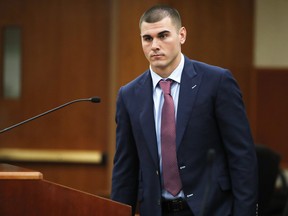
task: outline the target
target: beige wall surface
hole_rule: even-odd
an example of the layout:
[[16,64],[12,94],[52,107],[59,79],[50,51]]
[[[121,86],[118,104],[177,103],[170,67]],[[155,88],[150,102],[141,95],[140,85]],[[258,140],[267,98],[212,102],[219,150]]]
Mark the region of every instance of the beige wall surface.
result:
[[288,0],[255,0],[255,38],[254,61],[254,65],[257,67],[275,67],[279,68],[288,67],[288,6]]

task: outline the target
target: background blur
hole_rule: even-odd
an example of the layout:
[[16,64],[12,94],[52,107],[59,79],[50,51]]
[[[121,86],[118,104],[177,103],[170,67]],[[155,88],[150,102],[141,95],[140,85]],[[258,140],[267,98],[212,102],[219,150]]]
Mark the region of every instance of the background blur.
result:
[[[281,167],[286,168],[288,163],[287,127],[288,115],[288,102],[287,98],[288,88],[288,0],[200,0],[161,0],[6,0],[0,0],[0,128],[2,129],[74,99],[101,96],[101,104],[78,103],[8,132],[0,134],[0,154],[2,149],[39,150],[51,150],[96,151],[105,157],[97,164],[88,162],[84,163],[29,161],[7,161],[11,164],[15,164],[42,172],[45,179],[98,195],[109,196],[112,163],[115,144],[115,124],[114,120],[116,96],[118,89],[148,68],[148,64],[142,52],[138,24],[139,18],[146,9],[157,3],[165,3],[176,7],[182,16],[183,24],[187,29],[188,37],[183,47],[183,53],[191,58],[230,69],[238,81],[242,91],[255,142],[269,147],[281,155]],[[10,36],[9,29],[17,33],[15,37]],[[9,71],[9,61],[13,63]]]

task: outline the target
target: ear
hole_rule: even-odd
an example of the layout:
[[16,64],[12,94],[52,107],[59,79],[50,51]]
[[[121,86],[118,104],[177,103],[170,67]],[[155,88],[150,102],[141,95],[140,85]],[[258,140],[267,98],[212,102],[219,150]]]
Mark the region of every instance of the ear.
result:
[[185,27],[181,27],[179,31],[179,35],[180,43],[183,44],[185,43],[186,39],[187,31],[186,33],[186,28]]

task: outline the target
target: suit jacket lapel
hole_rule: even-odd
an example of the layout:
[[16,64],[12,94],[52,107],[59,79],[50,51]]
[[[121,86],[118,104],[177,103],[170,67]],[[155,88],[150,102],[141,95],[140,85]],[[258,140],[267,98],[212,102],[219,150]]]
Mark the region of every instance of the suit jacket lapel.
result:
[[[176,135],[176,143],[178,149],[182,139],[193,109],[194,102],[200,85],[200,81],[201,76],[197,76],[197,74],[193,66],[193,62],[185,57],[185,63],[184,68],[182,73],[179,96],[178,107],[177,112]],[[154,116],[153,105],[153,95],[152,79],[149,71],[146,71],[145,75],[142,80],[140,80],[138,88],[136,89],[137,101],[139,105],[139,110],[141,110],[139,114],[140,122],[144,136],[146,140],[147,146],[149,150],[156,167],[159,167],[158,151],[157,146],[157,141],[156,137]]]
[[185,56],[185,63],[181,78],[179,97],[177,114],[176,133],[176,144],[178,149],[179,147],[182,139],[193,109],[193,107],[195,100],[200,84],[200,76],[197,76],[197,74],[193,66],[193,62],[187,58]]
[[149,71],[146,71],[146,76],[139,83],[139,85],[137,89],[136,88],[137,101],[139,105],[139,111],[140,109],[139,118],[140,122],[144,136],[146,140],[147,146],[151,154],[151,155],[156,167],[159,167],[158,156],[157,142],[155,128],[155,124],[153,106],[153,94],[152,79]]

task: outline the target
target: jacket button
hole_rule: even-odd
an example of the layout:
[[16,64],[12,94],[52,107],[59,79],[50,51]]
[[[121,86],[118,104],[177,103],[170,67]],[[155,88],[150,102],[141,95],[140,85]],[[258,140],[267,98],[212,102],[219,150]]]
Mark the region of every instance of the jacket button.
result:
[[159,175],[159,171],[157,169],[156,171],[156,175]]

